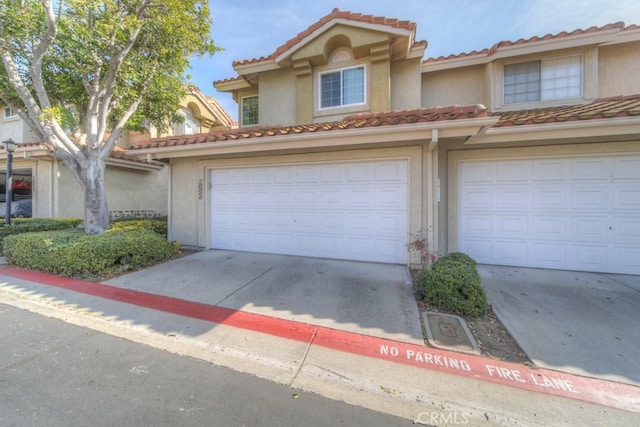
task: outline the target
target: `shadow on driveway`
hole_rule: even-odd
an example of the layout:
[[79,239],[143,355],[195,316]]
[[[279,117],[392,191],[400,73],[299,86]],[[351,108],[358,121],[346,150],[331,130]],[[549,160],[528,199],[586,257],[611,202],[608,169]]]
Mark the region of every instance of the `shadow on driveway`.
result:
[[478,265],[479,271],[490,302],[497,315],[530,358],[538,366],[577,374],[640,385],[640,276],[607,274],[484,265]]
[[112,286],[157,294],[289,320],[413,343],[424,344],[418,309],[410,285],[410,275],[407,267],[396,265],[229,251],[210,250],[200,252],[104,282]]

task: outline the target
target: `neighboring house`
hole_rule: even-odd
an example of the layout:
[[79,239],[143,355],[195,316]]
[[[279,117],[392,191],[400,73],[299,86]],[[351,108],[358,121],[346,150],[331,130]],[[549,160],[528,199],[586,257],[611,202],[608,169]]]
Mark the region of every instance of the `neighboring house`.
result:
[[[13,202],[32,198],[32,215],[36,217],[84,217],[84,194],[80,185],[66,167],[60,162],[39,142],[34,142],[35,138],[26,123],[16,114],[11,114],[6,107],[0,127],[0,141],[11,139],[20,144],[13,156]],[[126,154],[124,148],[130,146],[131,142],[141,138],[146,141],[153,134],[157,135],[158,131],[152,128],[150,134],[141,134],[134,132],[125,133],[108,159],[105,177],[109,210],[112,217],[166,215],[167,211],[169,170],[164,163],[135,157]],[[237,125],[214,98],[207,97],[192,86],[181,104],[179,113],[185,116],[185,122],[173,124],[168,131],[168,135],[183,135],[221,129],[229,129]],[[6,183],[6,152],[0,143],[0,216],[4,216]]]
[[419,262],[417,255],[407,250],[407,243],[423,237],[433,253],[466,252],[482,263],[549,268],[640,274],[640,27],[621,23],[499,44],[483,51],[423,60],[427,42],[415,42],[415,23],[335,10],[264,58],[233,62],[239,77],[214,82],[218,90],[232,93],[239,105],[240,129],[190,136],[157,138],[135,144],[127,154],[150,160],[170,161],[171,169],[169,205],[171,238],[200,247],[410,264]]

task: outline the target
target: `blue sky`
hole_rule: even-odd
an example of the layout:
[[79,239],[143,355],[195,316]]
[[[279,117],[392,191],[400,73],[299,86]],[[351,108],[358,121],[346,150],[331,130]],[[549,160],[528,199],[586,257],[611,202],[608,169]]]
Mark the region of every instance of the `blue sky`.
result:
[[371,0],[367,1],[349,0],[211,0],[210,5],[213,18],[212,34],[216,44],[225,50],[209,58],[191,60],[191,81],[207,95],[215,96],[233,117],[237,118],[237,107],[230,95],[217,92],[212,85],[213,81],[237,76],[232,67],[233,60],[250,59],[271,54],[276,48],[301,32],[337,7],[342,10],[417,22],[416,40],[428,40],[425,58],[471,51],[490,47],[500,41],[539,36],[623,21],[627,24],[640,24],[640,0]]

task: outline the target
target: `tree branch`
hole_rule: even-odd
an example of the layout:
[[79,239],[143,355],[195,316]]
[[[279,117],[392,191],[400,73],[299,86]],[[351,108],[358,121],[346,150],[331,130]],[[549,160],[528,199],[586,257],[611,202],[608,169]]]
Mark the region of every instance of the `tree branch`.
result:
[[51,107],[50,101],[48,97],[42,77],[42,71],[43,59],[46,53],[56,36],[57,32],[56,18],[51,0],[43,0],[42,3],[45,8],[47,23],[47,29],[35,50],[33,56],[29,69],[29,73],[39,102],[42,109],[47,109]]

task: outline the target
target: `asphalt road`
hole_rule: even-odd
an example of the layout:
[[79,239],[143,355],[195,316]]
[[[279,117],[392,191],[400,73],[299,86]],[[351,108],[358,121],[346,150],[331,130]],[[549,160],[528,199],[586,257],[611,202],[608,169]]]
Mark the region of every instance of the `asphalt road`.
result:
[[0,426],[7,426],[204,426],[382,426],[411,425],[409,421],[328,399],[198,360],[165,352],[9,306],[0,304]]

